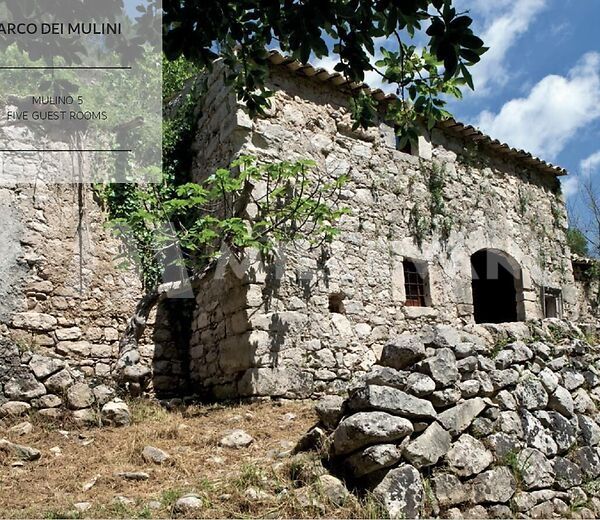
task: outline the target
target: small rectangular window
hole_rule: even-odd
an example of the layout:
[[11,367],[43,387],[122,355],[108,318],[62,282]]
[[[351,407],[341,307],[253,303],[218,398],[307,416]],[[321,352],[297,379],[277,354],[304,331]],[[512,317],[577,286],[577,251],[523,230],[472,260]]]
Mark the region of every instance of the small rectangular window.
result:
[[428,306],[427,275],[426,264],[422,263],[417,264],[414,260],[405,259],[403,262],[404,282],[406,296],[405,305],[415,307],[423,307]]
[[543,313],[545,318],[562,318],[562,293],[560,289],[549,288],[547,287],[542,287],[542,297]]

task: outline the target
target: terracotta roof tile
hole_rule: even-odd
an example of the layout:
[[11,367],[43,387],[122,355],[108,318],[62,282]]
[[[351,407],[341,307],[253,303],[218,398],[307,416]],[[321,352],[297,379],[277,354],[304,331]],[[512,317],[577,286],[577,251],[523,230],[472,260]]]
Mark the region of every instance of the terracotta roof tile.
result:
[[[558,176],[568,175],[567,170],[547,162],[521,149],[512,148],[507,144],[492,138],[471,125],[466,125],[451,118],[439,123],[438,127],[453,134],[483,145],[506,157],[521,161],[529,166],[535,167],[540,171]],[[398,99],[394,94],[387,94],[380,89],[372,89],[365,83],[350,82],[340,74],[336,72],[332,73],[323,68],[315,67],[310,64],[304,64],[287,56],[282,55],[279,51],[273,50],[269,52],[269,60],[272,64],[283,67],[316,81],[329,82],[341,90],[346,89],[352,90],[365,89],[378,101]]]

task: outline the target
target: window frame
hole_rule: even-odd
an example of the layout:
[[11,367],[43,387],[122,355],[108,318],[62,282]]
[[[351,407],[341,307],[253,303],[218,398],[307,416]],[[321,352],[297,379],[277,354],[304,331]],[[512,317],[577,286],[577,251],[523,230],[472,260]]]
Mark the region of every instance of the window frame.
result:
[[417,260],[405,257],[402,261],[404,289],[404,305],[408,307],[431,307],[431,303],[428,266],[427,262]]
[[[553,318],[562,319],[563,315],[563,293],[561,289],[543,286],[541,288],[541,294],[542,314],[544,319]],[[556,310],[556,316],[548,316],[548,310],[547,299],[549,298],[553,298],[555,302]]]

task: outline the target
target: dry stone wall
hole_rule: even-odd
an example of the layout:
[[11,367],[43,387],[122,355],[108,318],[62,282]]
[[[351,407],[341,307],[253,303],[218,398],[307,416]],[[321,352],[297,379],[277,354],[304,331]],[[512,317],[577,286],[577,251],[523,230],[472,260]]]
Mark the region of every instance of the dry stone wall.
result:
[[600,430],[598,408],[600,401],[600,353],[593,330],[584,331],[571,324],[551,319],[527,326],[489,327],[483,334],[439,326],[420,336],[404,334],[385,345],[377,365],[351,390],[347,399],[327,397],[316,406],[324,429],[329,430],[325,443],[329,447],[326,465],[358,492],[372,491],[393,518],[441,517],[446,518],[550,518],[554,517],[591,518],[600,515]]
[[[67,155],[44,168],[51,177],[67,178],[65,172],[73,172],[73,184],[47,184],[39,178],[40,158],[33,154],[15,156],[1,164],[5,181],[0,188],[0,215],[3,224],[0,230],[0,405],[16,401],[56,415],[74,407],[67,403],[67,389],[70,384],[85,383],[91,388],[115,385],[112,374],[118,351],[118,342],[143,293],[140,278],[133,265],[123,266],[125,246],[105,227],[107,216],[91,185],[77,183],[79,165]],[[188,345],[181,345],[180,324],[170,323],[177,304],[163,299],[152,313],[139,349],[143,365],[152,367],[152,377],[146,390],[162,395],[178,395],[185,390],[188,380]],[[229,132],[236,115],[228,109],[232,97],[227,91],[212,88],[206,95],[216,97],[215,106],[222,106],[220,113],[210,111],[200,115],[205,124],[207,140],[197,143],[204,169],[202,175],[216,167],[224,145],[209,138],[212,133]],[[0,128],[6,140],[24,148],[34,148],[36,136],[25,128]],[[53,384],[54,373],[39,375],[31,364],[32,359],[40,360],[53,365],[57,363],[67,372],[59,372],[64,379],[60,389]],[[10,184],[7,180],[11,173],[20,179],[29,178],[32,184]],[[226,144],[228,154],[232,152],[230,139]],[[84,158],[83,172],[90,167]]]

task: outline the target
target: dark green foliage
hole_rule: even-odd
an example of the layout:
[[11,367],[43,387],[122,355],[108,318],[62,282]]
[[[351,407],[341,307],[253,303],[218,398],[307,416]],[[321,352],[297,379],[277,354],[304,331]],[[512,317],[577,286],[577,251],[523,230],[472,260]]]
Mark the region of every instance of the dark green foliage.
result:
[[586,257],[589,256],[588,241],[584,233],[580,229],[572,227],[567,230],[567,241],[571,252],[577,254],[577,255]]
[[[289,0],[253,0],[233,1],[211,0],[164,0],[165,51],[170,60],[182,56],[208,68],[217,57],[222,57],[230,71],[228,79],[252,115],[263,112],[269,105],[269,93],[265,86],[269,71],[266,49],[276,46],[304,63],[313,55],[319,58],[334,52],[340,57],[334,68],[352,81],[363,82],[366,72],[375,70],[389,83],[396,85],[401,102],[382,107],[388,119],[395,124],[402,139],[414,140],[417,119],[423,119],[429,128],[450,115],[444,109],[446,95],[461,97],[459,86],[474,87],[468,67],[478,62],[487,49],[471,29],[472,19],[454,8],[452,0],[413,0],[400,2],[389,0],[307,0],[300,2]],[[356,124],[365,127],[372,123],[377,104],[367,96],[357,94],[352,105]],[[376,54],[374,40],[387,39],[394,43],[381,50],[382,59],[373,67],[371,58]],[[421,52],[412,43],[417,33],[427,41]],[[334,43],[330,49],[325,39]]]
[[[339,191],[347,179],[343,176],[336,179],[326,179],[314,172],[315,164],[311,161],[281,161],[264,164],[251,157],[241,157],[228,168],[221,168],[202,182],[196,184],[191,177],[193,154],[192,144],[197,128],[198,106],[204,88],[199,78],[187,79],[194,67],[183,62],[173,68],[166,61],[164,66],[169,67],[167,90],[186,85],[171,116],[165,119],[163,130],[163,175],[161,183],[152,185],[113,184],[102,187],[98,190],[109,211],[111,225],[129,247],[122,256],[135,260],[139,266],[146,290],[157,287],[165,268],[185,268],[192,274],[199,272],[212,260],[221,255],[224,247],[233,254],[241,256],[251,247],[266,255],[279,244],[302,238],[313,246],[329,241],[338,233],[334,223],[347,211],[337,206]],[[181,252],[182,260],[167,260],[165,252],[174,248]],[[169,265],[168,261],[182,261],[183,265]],[[254,191],[258,185],[264,189]]]

